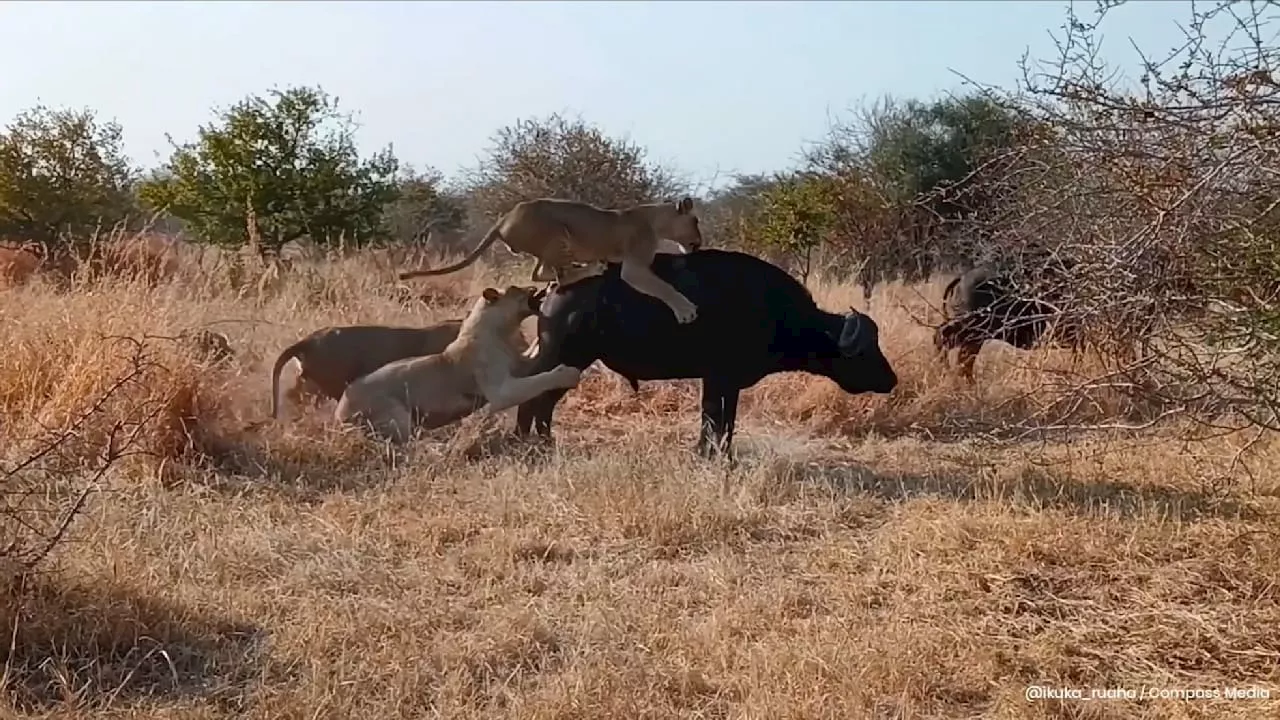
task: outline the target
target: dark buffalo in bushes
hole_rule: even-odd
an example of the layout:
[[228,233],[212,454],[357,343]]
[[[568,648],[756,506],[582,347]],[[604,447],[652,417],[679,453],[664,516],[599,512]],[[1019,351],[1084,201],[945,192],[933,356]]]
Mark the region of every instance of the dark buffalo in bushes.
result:
[[1042,300],[1020,297],[1009,275],[998,273],[987,266],[969,270],[949,283],[944,290],[942,308],[945,322],[935,331],[934,345],[944,359],[951,349],[959,348],[957,361],[962,375],[968,380],[973,381],[973,363],[986,340],[998,340],[1023,350],[1029,350],[1058,322],[1055,341],[1078,350],[1081,345],[1081,332],[1077,324],[1066,319],[1054,304]]

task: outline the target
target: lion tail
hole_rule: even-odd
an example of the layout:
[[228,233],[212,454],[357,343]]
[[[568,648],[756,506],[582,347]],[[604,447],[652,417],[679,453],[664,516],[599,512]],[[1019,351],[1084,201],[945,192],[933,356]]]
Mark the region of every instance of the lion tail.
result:
[[285,364],[299,356],[309,346],[311,338],[309,337],[301,340],[284,349],[277,358],[272,369],[272,380],[271,415],[273,419],[278,419],[278,411],[280,406],[279,377]]
[[430,269],[426,268],[398,273],[398,279],[404,280],[416,277],[440,275],[458,271],[474,263],[489,246],[499,239],[504,239],[501,229],[504,218],[499,218],[488,231],[478,246],[466,257],[454,264],[441,268]]

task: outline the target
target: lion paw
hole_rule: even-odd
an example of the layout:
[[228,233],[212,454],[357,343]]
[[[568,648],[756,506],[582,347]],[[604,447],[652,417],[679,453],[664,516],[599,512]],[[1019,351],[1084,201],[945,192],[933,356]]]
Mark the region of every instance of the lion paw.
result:
[[570,387],[574,387],[580,382],[581,376],[581,370],[575,367],[564,365],[562,364],[553,370],[554,378],[558,384],[562,383]]
[[691,303],[678,309],[672,309],[675,315],[677,320],[680,324],[687,324],[693,322],[697,316],[697,307]]

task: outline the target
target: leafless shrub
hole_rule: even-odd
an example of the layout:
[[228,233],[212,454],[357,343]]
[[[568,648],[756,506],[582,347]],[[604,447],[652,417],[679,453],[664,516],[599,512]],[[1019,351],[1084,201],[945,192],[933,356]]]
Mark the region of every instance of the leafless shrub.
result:
[[131,391],[151,380],[158,365],[144,351],[142,343],[128,338],[116,339],[130,347],[124,357],[124,371],[93,396],[85,398],[80,408],[70,409],[60,422],[50,422],[22,440],[10,436],[17,460],[0,456],[0,568],[21,572],[33,570],[65,538],[73,522],[108,473],[120,460],[143,450],[153,422],[167,409],[164,402],[138,402]]
[[524,119],[497,131],[483,161],[464,175],[476,212],[468,213],[472,222],[485,225],[520,201],[541,197],[558,197],[578,200],[606,207],[618,207],[665,199],[684,192],[686,188],[669,170],[649,161],[643,148],[625,139],[609,137],[598,128],[580,119],[573,120],[554,114],[548,117]]
[[1108,13],[1122,2],[1106,2],[1089,23],[1071,14],[1057,58],[1034,69],[1024,61],[1024,82],[1018,92],[985,91],[1024,119],[1028,131],[1006,156],[979,169],[969,184],[995,200],[968,220],[963,233],[972,262],[994,265],[1011,274],[1020,294],[1048,299],[1077,325],[1107,364],[1103,373],[1071,380],[1076,391],[1061,394],[1051,417],[1041,418],[1043,428],[1069,424],[1070,408],[1100,393],[1117,393],[1132,400],[1130,424],[1147,425],[1173,415],[1190,415],[1215,427],[1280,426],[1275,378],[1280,370],[1280,210],[1280,88],[1272,76],[1280,51],[1273,43],[1275,2],[1221,2],[1207,9],[1192,4],[1185,43],[1166,58],[1153,59],[1141,54],[1143,72],[1137,87],[1117,79],[1098,57],[1097,33]]

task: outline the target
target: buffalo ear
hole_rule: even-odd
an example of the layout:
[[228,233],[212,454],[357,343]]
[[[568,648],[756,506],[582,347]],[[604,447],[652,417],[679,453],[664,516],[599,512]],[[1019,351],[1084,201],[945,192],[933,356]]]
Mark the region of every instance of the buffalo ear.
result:
[[692,211],[694,204],[694,200],[690,197],[686,196],[679,201],[676,208],[678,214],[687,214]]
[[490,304],[496,303],[499,300],[500,296],[499,292],[495,289],[491,287],[486,287],[482,292],[482,296],[485,301]]

